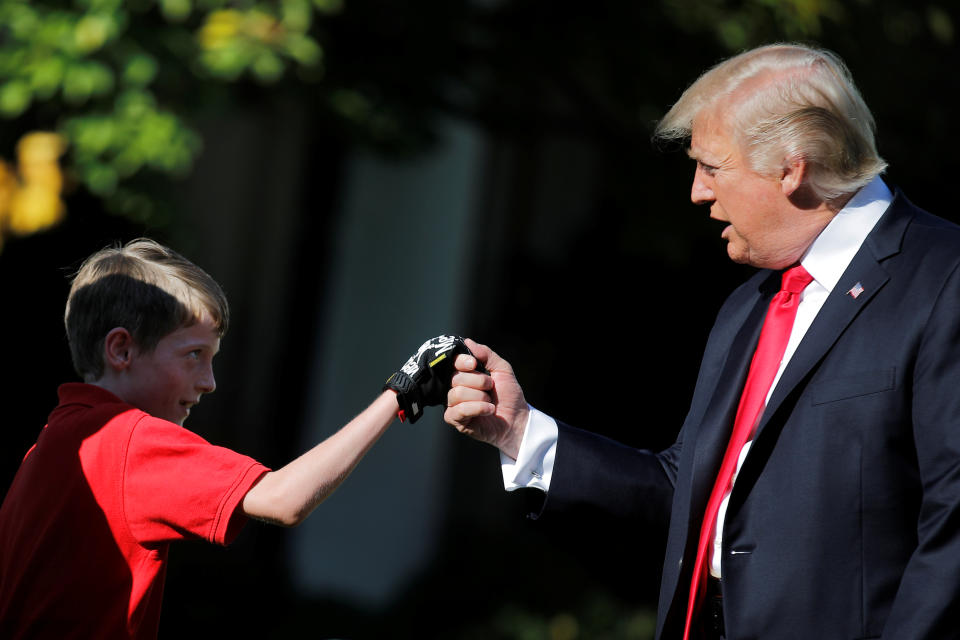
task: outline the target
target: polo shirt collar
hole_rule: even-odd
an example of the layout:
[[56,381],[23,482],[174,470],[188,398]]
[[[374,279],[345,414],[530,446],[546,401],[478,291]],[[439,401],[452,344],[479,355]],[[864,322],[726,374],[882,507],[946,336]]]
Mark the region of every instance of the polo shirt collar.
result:
[[58,393],[59,405],[76,404],[91,406],[103,403],[121,403],[126,404],[121,399],[111,392],[103,388],[93,384],[83,383],[66,383],[59,386]]

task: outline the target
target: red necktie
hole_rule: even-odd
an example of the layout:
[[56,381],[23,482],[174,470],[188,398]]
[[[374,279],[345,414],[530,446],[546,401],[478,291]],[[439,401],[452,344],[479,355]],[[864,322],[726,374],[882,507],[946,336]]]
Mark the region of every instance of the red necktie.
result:
[[813,279],[802,266],[797,265],[783,273],[781,290],[772,299],[766,315],[757,347],[753,356],[738,408],[731,437],[714,486],[708,502],[701,530],[688,603],[684,640],[689,640],[693,618],[704,596],[708,571],[707,567],[708,551],[713,542],[713,532],[720,505],[729,488],[743,447],[750,438],[765,406],[768,393],[781,363],[793,325],[800,299],[800,293]]

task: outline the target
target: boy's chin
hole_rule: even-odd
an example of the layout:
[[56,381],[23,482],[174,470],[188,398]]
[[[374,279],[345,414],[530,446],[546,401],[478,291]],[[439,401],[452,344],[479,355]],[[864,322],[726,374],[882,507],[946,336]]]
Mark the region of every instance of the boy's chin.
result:
[[184,426],[185,421],[189,418],[190,412],[189,408],[180,406],[177,411],[166,412],[166,415],[156,416],[180,426]]

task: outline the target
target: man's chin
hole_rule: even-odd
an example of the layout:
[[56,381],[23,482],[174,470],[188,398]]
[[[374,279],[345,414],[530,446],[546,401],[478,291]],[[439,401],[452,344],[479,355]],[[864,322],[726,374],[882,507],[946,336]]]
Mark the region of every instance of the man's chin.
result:
[[751,264],[750,259],[749,252],[742,247],[737,246],[733,243],[728,242],[727,249],[728,256],[731,261],[740,264]]

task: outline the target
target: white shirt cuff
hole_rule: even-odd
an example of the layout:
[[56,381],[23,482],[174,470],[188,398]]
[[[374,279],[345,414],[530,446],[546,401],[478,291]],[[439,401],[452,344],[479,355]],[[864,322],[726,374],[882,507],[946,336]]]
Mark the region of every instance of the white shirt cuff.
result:
[[559,430],[554,419],[528,405],[529,414],[527,423],[516,461],[504,454],[500,454],[504,486],[508,492],[520,488],[536,488],[548,492],[552,475]]

